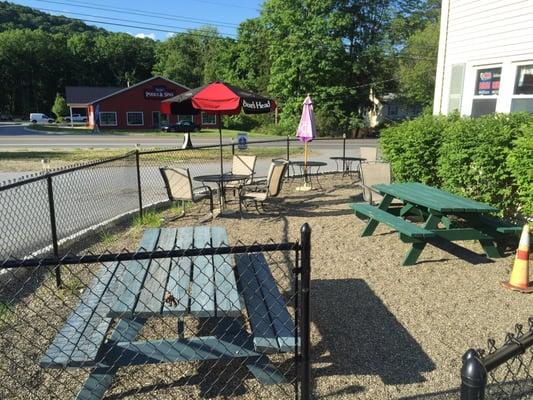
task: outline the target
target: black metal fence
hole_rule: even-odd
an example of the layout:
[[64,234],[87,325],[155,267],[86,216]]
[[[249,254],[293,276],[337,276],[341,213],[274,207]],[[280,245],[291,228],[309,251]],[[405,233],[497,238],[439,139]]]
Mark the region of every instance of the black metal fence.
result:
[[[310,374],[309,343],[310,227],[303,225],[300,242],[227,245],[223,228],[206,227],[153,229],[145,231],[137,251],[131,252],[54,256],[18,260],[10,259],[0,261],[0,392],[0,399],[62,399],[69,398],[88,399],[136,397],[157,399],[232,397],[256,399],[310,398]],[[62,268],[63,286],[57,290],[53,272]]]
[[[0,185],[0,258],[55,255],[59,256],[68,250],[64,245],[65,241],[79,236],[120,217],[137,212],[142,213],[143,208],[169,201],[158,169],[163,166],[175,166],[189,169],[192,176],[218,172],[218,144],[187,149],[177,149],[135,150],[122,156],[56,170],[29,178]],[[272,156],[262,155],[265,146],[278,145],[279,158],[292,158],[291,152],[302,145],[293,138],[285,138],[277,140],[248,142],[249,150],[258,154],[256,169],[257,176],[266,175]],[[340,139],[326,139],[337,154],[346,154],[346,138]],[[223,144],[225,162],[229,170],[232,155],[239,151],[237,144]],[[331,170],[336,165],[328,158]],[[58,283],[60,278],[58,269]]]
[[463,364],[461,372],[462,383],[461,388],[461,400],[528,399],[533,398],[533,316],[528,319],[528,328],[517,323],[514,333],[508,333],[502,346],[498,348],[494,339],[488,339],[488,350],[478,350],[470,349],[463,355]]

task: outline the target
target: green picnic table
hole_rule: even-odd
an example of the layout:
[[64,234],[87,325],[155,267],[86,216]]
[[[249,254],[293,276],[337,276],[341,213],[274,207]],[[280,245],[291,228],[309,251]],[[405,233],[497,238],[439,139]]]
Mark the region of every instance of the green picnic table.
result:
[[[88,368],[92,370],[75,399],[94,400],[103,398],[119,368],[135,365],[157,364],[241,358],[242,362],[261,383],[267,385],[286,382],[286,377],[268,360],[267,353],[293,352],[296,344],[295,325],[263,253],[201,255],[107,263],[102,265],[82,295],[79,302],[42,357],[40,365],[46,368]],[[229,246],[227,232],[223,227],[196,226],[175,228],[146,229],[138,251],[221,248]],[[142,340],[136,339],[149,318],[178,317],[176,337]],[[186,336],[184,316],[209,319],[217,324],[213,336]],[[244,309],[250,329],[242,325]]]
[[[381,203],[377,206],[359,203],[355,203],[351,205],[357,217],[364,220],[368,220],[367,225],[360,236],[371,236],[380,222],[397,230],[402,241],[413,244],[404,259],[402,265],[414,265],[427,243],[436,244],[443,241],[478,240],[488,258],[497,258],[502,256],[502,244],[506,236],[510,234],[520,235],[521,228],[486,215],[499,210],[489,205],[446,192],[442,190],[419,183],[399,183],[395,184],[378,184],[371,186],[383,196]],[[419,226],[405,219],[408,214],[419,215],[425,219],[424,225]],[[399,199],[403,205],[399,207],[392,204],[394,199]]]

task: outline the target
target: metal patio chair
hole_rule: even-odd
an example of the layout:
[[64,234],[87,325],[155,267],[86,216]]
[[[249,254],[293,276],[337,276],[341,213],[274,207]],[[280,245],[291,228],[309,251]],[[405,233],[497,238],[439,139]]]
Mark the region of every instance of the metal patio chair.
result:
[[360,157],[365,159],[364,163],[365,162],[375,162],[377,159],[377,155],[378,151],[377,147],[360,147]]
[[242,208],[243,204],[247,209],[247,202],[249,203],[253,202],[257,211],[260,212],[258,205],[261,204],[261,208],[265,210],[264,206],[267,201],[278,196],[281,190],[283,179],[287,166],[287,161],[277,160],[273,160],[270,166],[268,174],[263,184],[247,185],[242,186],[239,191],[239,210],[242,218]]
[[[360,185],[362,189],[363,199],[372,205],[379,203],[384,197],[371,187],[373,185],[381,183],[388,184],[392,183],[392,176],[390,163],[373,161],[375,162],[366,162],[361,164],[361,181]],[[395,205],[403,204],[395,199],[392,204]]]
[[[257,160],[257,156],[252,156],[234,155],[232,162],[232,174],[239,175],[247,175],[250,177],[243,184],[249,184],[253,183],[256,162]],[[233,189],[233,194],[235,195],[237,190],[242,186],[242,181],[234,181],[226,183],[225,188],[229,189]]]
[[213,213],[213,190],[207,186],[200,186],[193,189],[190,173],[188,169],[164,167],[159,168],[165,184],[166,190],[170,201],[180,201],[183,209],[182,213],[175,218],[181,217],[185,215],[185,202],[191,202],[196,203],[205,199],[209,199],[210,205],[210,212]]

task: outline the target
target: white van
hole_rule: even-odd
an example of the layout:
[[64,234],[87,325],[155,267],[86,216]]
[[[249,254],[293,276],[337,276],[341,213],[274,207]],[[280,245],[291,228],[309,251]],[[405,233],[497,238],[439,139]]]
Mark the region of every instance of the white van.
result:
[[55,121],[56,120],[42,113],[31,113],[29,118],[30,122],[34,124],[41,123],[45,124],[46,123],[54,123]]

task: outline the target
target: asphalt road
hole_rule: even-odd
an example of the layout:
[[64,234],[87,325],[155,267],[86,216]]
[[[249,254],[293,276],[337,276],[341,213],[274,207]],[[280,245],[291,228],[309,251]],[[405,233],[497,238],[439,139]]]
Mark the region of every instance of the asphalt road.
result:
[[[182,136],[171,137],[136,135],[125,136],[119,135],[108,135],[100,134],[96,135],[80,134],[71,135],[62,133],[37,133],[26,130],[24,125],[0,125],[0,148],[113,148],[130,148],[138,144],[142,147],[170,147],[182,146]],[[361,146],[377,146],[377,139],[360,139],[347,141],[347,148],[355,149]],[[317,141],[313,143],[313,148],[322,149],[337,149],[340,141]],[[191,140],[195,146],[214,144],[218,144],[218,138],[212,137],[195,137]],[[266,143],[262,146],[276,147],[277,143]],[[223,143],[231,143],[231,138],[223,138]],[[260,141],[260,138],[250,138],[250,141]],[[279,142],[280,147],[286,146],[284,142]]]

